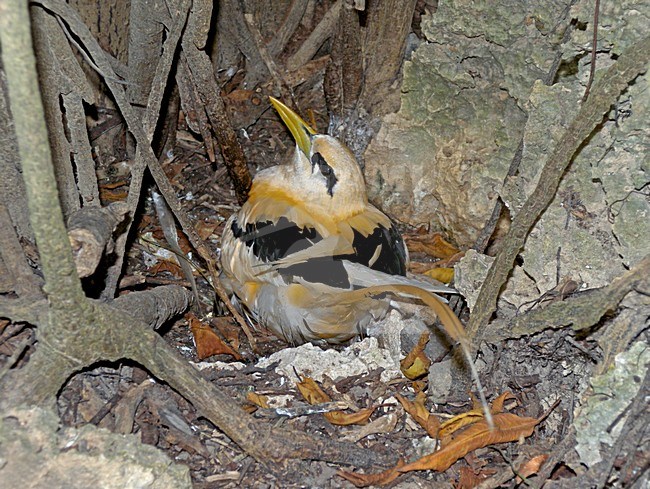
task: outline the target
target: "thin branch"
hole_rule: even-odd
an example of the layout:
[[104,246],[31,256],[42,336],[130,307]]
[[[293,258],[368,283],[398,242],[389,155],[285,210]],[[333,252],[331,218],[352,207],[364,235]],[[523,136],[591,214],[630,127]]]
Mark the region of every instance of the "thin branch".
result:
[[282,24],[277,31],[272,39],[268,42],[267,47],[268,52],[271,57],[275,58],[283,51],[291,37],[295,31],[304,15],[308,5],[308,0],[293,0],[290,8]]
[[186,311],[191,304],[193,296],[186,288],[176,285],[165,285],[156,287],[152,289],[141,291],[136,291],[119,297],[113,302],[114,306],[137,318],[149,321],[149,326],[156,330],[172,318]]
[[285,100],[291,99],[293,102],[294,100],[293,94],[291,88],[285,79],[266,46],[261,33],[256,25],[252,14],[245,14],[244,17],[252,37],[257,47],[261,57],[270,73],[274,81],[275,89],[276,92],[281,94],[281,98]]
[[79,53],[93,70],[103,78],[106,79],[110,79],[110,81],[120,84],[128,85],[128,82],[115,77],[113,77],[104,72],[96,65],[88,54],[83,48],[75,39],[71,34],[68,29],[66,25],[62,20],[61,17],[57,16],[56,19],[66,37],[71,44],[76,47]]
[[286,65],[287,71],[295,71],[312,59],[322,45],[334,32],[339,18],[343,3],[343,0],[338,0],[325,14],[322,19],[296,52],[288,58]]
[[593,22],[593,33],[592,46],[591,61],[589,78],[586,87],[585,92],[582,99],[582,104],[588,99],[590,91],[593,81],[596,67],[597,47],[598,24],[599,20],[599,12],[600,0],[595,0],[595,6]]
[[209,28],[205,24],[205,16],[211,12],[212,4],[211,0],[193,0],[192,9],[182,41],[182,60],[186,60],[189,70],[198,94],[203,104],[217,139],[224,162],[234,187],[239,203],[244,204],[253,181],[248,169],[243,149],[232,126],[223,101],[220,95],[221,90],[216,80],[213,67],[209,57],[203,48],[206,44]]

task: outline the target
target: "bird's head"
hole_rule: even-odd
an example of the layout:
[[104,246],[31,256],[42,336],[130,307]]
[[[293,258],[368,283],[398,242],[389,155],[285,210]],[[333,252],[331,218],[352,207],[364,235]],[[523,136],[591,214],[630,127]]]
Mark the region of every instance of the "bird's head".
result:
[[301,117],[277,99],[270,97],[271,102],[297,142],[291,163],[285,170],[291,190],[305,202],[331,214],[337,215],[348,214],[352,215],[364,210],[368,203],[364,179],[355,157],[347,147],[336,139],[330,136],[316,133]]

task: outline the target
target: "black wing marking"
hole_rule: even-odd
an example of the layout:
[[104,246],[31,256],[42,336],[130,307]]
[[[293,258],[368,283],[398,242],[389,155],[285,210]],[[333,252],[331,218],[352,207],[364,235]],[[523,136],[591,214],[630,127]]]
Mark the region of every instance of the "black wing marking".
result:
[[283,268],[280,273],[285,276],[298,276],[311,283],[320,283],[334,287],[346,289],[350,287],[348,276],[340,257],[320,257],[316,258],[312,258],[303,262]]
[[[322,240],[322,236],[313,228],[302,228],[282,216],[276,223],[269,221],[246,224],[243,230],[235,219],[230,227],[235,237],[243,241],[247,247],[252,247],[253,254],[262,261],[267,263],[279,260],[293,253],[301,251],[310,247]],[[300,277],[309,282],[326,284],[334,287],[349,288],[350,284],[344,266],[337,257],[320,257],[310,259],[305,262],[281,268],[278,272],[287,277]]]
[[272,262],[283,258],[291,254],[308,248],[322,239],[319,233],[314,228],[301,228],[286,218],[282,217],[275,223],[270,221],[251,223],[246,224],[245,229],[241,228],[235,219],[231,225],[231,229],[235,237],[245,242],[247,247],[253,247],[253,253],[256,257],[265,262]]
[[[349,288],[350,284],[342,260],[352,261],[389,274],[406,275],[406,252],[403,240],[395,226],[391,225],[388,229],[382,226],[378,227],[373,233],[365,237],[359,231],[354,230],[353,254],[313,258],[301,263],[282,268],[278,271],[284,276],[300,277],[309,282],[320,283],[339,288]],[[265,263],[279,260],[293,253],[306,249],[322,240],[322,236],[313,228],[302,228],[282,216],[276,224],[270,221],[246,224],[243,229],[235,219],[231,226],[234,236],[244,242],[247,247],[252,247],[253,254]]]
[[[404,242],[399,232],[393,223],[390,228],[380,226],[371,234],[365,237],[355,229],[353,245],[356,253],[342,258],[368,266],[372,269],[393,275],[397,275],[406,276],[406,270],[407,255]],[[379,246],[381,246],[379,254],[375,257]],[[374,262],[370,263],[374,256],[375,258]]]

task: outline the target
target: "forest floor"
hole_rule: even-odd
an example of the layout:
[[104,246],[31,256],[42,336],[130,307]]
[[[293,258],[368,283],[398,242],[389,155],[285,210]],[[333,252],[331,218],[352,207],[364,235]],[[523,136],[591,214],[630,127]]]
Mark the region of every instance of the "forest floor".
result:
[[[405,412],[395,396],[413,400],[418,392],[428,393],[427,375],[414,382],[403,376],[384,381],[381,366],[350,377],[322,378],[321,386],[335,400],[357,411],[373,407],[373,414],[364,422],[374,426],[365,435],[359,426],[334,426],[319,412],[292,418],[278,414],[277,405],[304,411],[306,403],[296,384],[273,365],[257,366],[258,360],[290,346],[262,329],[253,330],[257,344],[254,352],[242,331],[230,317],[219,317],[206,281],[199,277],[199,288],[206,303],[160,332],[188,361],[197,363],[206,377],[248,411],[276,425],[288,424],[299,430],[332,438],[358,440],[359,445],[391,457],[411,460],[435,451],[435,440]],[[354,460],[350,460],[350,467],[336,467],[319,461],[309,465],[309,475],[288,470],[272,473],[250,458],[169,387],[151,381],[147,373],[134,365],[106,366],[73,377],[59,396],[59,411],[64,424],[77,427],[90,422],[114,430],[119,416],[105,406],[132,405],[132,429],[143,442],[162,448],[174,460],[189,467],[195,487],[353,487],[336,473],[338,469],[354,469]],[[488,400],[510,391],[506,407],[509,412],[531,418],[549,417],[541,422],[534,435],[518,443],[501,444],[472,451],[445,472],[417,471],[400,477],[396,487],[444,487],[471,488],[484,481],[483,487],[516,487],[512,468],[542,462],[552,446],[564,440],[571,422],[575,392],[586,380],[593,362],[595,343],[572,338],[572,334],[566,330],[486,347],[478,363]],[[180,121],[176,147],[163,167],[177,190],[178,198],[197,224],[201,236],[217,251],[224,222],[238,206],[225,170],[210,163],[203,145]],[[255,170],[280,163],[294,143],[272,110],[259,110],[268,105],[262,93],[238,90],[226,96],[233,118],[249,117],[245,138],[241,138],[251,167]],[[128,270],[121,283],[121,294],[165,283],[185,283],[182,271],[168,252],[152,206],[148,203],[138,226],[138,238],[129,255]],[[470,412],[474,407],[466,387],[454,390],[452,397],[424,404],[442,420]],[[108,172],[101,186],[105,202],[121,199],[121,183],[128,184],[117,170]],[[205,349],[216,335],[232,352],[199,359],[197,349]],[[573,473],[567,465],[558,464],[550,477],[560,478]],[[322,102],[305,93],[304,107],[323,107]],[[418,252],[411,258],[420,263],[432,258]],[[343,352],[347,345],[327,348]],[[441,362],[448,351],[431,360]],[[530,466],[527,474],[536,473]],[[402,230],[414,234],[419,230]]]

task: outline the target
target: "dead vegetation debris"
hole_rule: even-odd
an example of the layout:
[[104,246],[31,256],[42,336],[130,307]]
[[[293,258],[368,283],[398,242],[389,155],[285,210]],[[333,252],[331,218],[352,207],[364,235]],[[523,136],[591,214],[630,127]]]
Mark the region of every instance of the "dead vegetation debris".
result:
[[[420,19],[436,10],[437,2],[387,0],[383,2],[313,1],[253,2],[168,0],[150,11],[135,1],[129,11],[131,24],[89,23],[89,7],[82,2],[36,0],[30,8],[62,216],[60,230],[44,217],[56,203],[56,192],[16,179],[27,133],[18,121],[14,140],[1,147],[7,184],[0,202],[0,277],[0,346],[0,389],[3,398],[0,425],[0,458],[22,470],[1,447],[35,435],[9,429],[14,422],[38,423],[49,465],[62,454],[110,450],[120,442],[90,430],[96,426],[158,448],[189,471],[192,487],[447,487],[640,487],[647,479],[647,375],[648,256],[604,287],[583,292],[570,277],[523,308],[496,302],[533,225],[551,201],[575,152],[598,126],[619,93],[648,66],[649,40],[644,38],[597,74],[589,95],[543,169],[536,187],[496,242],[493,233],[502,210],[500,202],[480,247],[498,250],[477,287],[470,315],[463,301],[457,302],[460,317],[466,320],[497,429],[490,430],[467,382],[455,378],[453,345],[420,336],[420,329],[404,329],[396,345],[388,337],[323,352],[342,364],[360,368],[344,375],[280,359],[267,365],[258,361],[288,347],[264,330],[247,331],[244,318],[228,316],[215,276],[219,241],[225,220],[245,198],[255,172],[280,162],[294,142],[269,108],[268,95],[283,96],[316,127],[344,138],[360,158],[386,115],[399,109],[399,82],[408,34],[421,38]],[[413,272],[451,279],[464,252],[439,233],[403,227],[416,254]],[[626,401],[609,409],[608,439],[599,446],[599,459],[587,462],[579,447],[590,446],[575,427],[596,424],[588,404],[601,392]],[[1,35],[4,72],[0,67],[0,130],[13,125],[8,105],[20,101],[10,64],[20,48]],[[13,410],[24,402],[46,407],[54,404],[63,428],[44,415]],[[148,195],[152,188],[161,193],[171,212],[165,230]],[[566,194],[567,219],[595,219],[576,197]],[[193,276],[168,244],[174,221],[179,225],[175,247],[192,258]],[[59,259],[56,248],[70,236],[75,254]],[[155,473],[160,488],[176,469],[173,463]],[[44,194],[40,207],[28,208],[25,195]],[[0,0],[0,10],[17,8],[18,1]],[[189,484],[186,473],[178,473],[178,484]],[[23,173],[38,173],[23,162]],[[420,317],[406,311],[405,322]],[[66,435],[83,441],[62,443]],[[193,303],[192,313],[177,317]],[[196,295],[187,291],[195,280]]]

